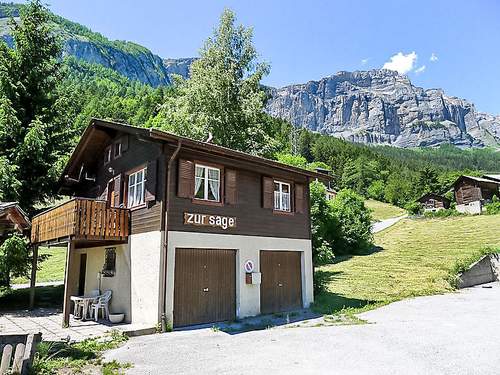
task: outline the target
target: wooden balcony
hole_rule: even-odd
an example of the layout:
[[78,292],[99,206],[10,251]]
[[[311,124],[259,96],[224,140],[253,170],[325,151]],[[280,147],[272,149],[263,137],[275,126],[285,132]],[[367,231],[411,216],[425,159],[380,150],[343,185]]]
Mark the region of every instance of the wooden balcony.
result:
[[79,241],[127,241],[129,233],[130,213],[129,209],[108,207],[106,201],[102,201],[83,198],[75,198],[71,200],[48,210],[34,217],[32,221],[31,242],[34,244],[55,242],[54,243],[66,242],[70,240]]

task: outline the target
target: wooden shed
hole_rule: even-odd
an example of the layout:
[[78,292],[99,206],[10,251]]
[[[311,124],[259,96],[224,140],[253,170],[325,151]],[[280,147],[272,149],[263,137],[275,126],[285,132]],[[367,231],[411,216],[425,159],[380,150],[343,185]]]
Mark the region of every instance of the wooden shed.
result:
[[467,213],[476,214],[481,213],[484,204],[490,202],[494,195],[500,196],[500,182],[492,179],[481,177],[467,176],[463,175],[457,179],[453,186],[458,211]]
[[427,193],[417,200],[421,204],[425,211],[436,211],[442,209],[449,209],[451,201],[447,198],[443,196],[437,194],[431,193]]

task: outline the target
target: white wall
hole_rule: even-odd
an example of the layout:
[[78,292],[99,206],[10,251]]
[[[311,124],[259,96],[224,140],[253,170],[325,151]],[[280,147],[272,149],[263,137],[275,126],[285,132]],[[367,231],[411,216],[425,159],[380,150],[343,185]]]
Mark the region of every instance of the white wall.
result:
[[464,204],[456,205],[456,209],[458,212],[470,214],[480,214],[482,211],[482,206],[481,201],[475,201],[468,204]]
[[[115,247],[116,251],[116,274],[112,277],[101,277],[101,292],[109,289],[113,292],[110,304],[110,312],[119,313],[125,313],[125,321],[131,322],[131,309],[130,288],[131,282],[130,275],[131,263],[129,245],[118,245],[116,246],[110,246],[82,249],[78,249],[75,253],[75,257],[80,257],[80,254],[87,253],[87,258],[84,294],[88,295],[91,290],[98,289],[98,274],[103,268],[105,257],[105,248],[110,247]],[[78,280],[78,276],[75,278]]]
[[159,303],[159,296],[161,241],[161,232],[159,231],[130,235],[129,240],[131,267],[130,271],[131,281],[131,314],[133,323],[144,324],[153,327],[158,323]]
[[166,307],[167,317],[171,323],[173,319],[173,302],[175,259],[175,248],[196,248],[233,249],[237,250],[236,255],[236,314],[238,318],[260,314],[260,285],[249,285],[245,283],[244,263],[248,260],[252,260],[255,265],[255,272],[260,272],[260,250],[302,251],[302,289],[303,307],[308,307],[313,301],[313,278],[311,241],[303,239],[292,239],[269,237],[215,234],[189,232],[169,231],[168,237],[167,274]]

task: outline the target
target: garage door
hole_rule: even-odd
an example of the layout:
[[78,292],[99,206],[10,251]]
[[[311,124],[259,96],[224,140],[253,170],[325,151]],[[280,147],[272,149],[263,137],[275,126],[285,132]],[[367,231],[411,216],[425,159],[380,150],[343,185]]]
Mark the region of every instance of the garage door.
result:
[[284,311],[288,311],[302,308],[301,266],[301,253],[288,251],[260,251],[260,267],[262,275],[261,286],[261,313],[270,313]]
[[235,250],[203,249],[176,249],[175,262],[174,301],[174,327],[228,320],[233,320],[235,316],[235,296],[236,292],[235,283]]

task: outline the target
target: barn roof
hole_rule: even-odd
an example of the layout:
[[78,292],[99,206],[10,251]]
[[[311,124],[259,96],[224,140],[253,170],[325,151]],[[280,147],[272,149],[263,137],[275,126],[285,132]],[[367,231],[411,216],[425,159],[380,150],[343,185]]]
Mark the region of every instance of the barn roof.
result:
[[20,207],[17,202],[0,202],[0,234],[5,231],[12,230],[22,231],[31,227],[31,223],[27,215]]
[[499,181],[500,183],[500,174],[486,174],[481,177],[491,180]]
[[451,202],[449,199],[441,195],[433,193],[426,193],[418,199],[417,198],[417,202],[419,202],[424,203],[427,199],[431,198],[432,199],[436,199],[441,200],[445,202]]

